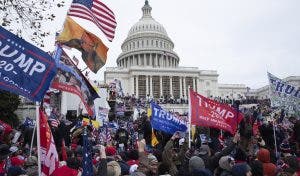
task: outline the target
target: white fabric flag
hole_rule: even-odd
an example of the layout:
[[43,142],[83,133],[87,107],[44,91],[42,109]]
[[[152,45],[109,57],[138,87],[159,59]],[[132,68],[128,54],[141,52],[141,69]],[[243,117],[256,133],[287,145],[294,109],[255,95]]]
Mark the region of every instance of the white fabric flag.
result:
[[288,112],[294,114],[298,114],[300,111],[300,89],[299,87],[286,82],[284,80],[280,79],[269,73],[268,74],[270,91],[269,91],[271,103],[272,108],[273,107],[277,107],[285,109]]

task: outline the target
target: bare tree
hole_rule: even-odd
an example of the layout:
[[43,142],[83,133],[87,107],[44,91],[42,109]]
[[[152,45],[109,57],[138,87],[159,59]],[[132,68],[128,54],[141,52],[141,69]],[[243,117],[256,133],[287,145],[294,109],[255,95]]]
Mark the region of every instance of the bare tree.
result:
[[65,4],[64,0],[0,0],[0,24],[8,30],[14,33],[20,37],[30,40],[37,45],[44,48],[44,38],[50,34],[53,30],[53,28],[51,32],[51,26],[43,26],[49,21],[53,21],[56,17],[54,14],[55,8],[59,8],[64,6]]

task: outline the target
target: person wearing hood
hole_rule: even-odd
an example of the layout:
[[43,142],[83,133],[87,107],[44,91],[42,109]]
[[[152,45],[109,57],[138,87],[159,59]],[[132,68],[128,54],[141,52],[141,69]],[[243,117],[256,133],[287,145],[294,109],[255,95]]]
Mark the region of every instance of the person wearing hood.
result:
[[232,171],[231,171],[233,166],[235,165],[235,159],[230,156],[224,156],[220,158],[219,163],[219,168],[215,169],[218,170],[216,174],[216,175],[225,176],[232,176]]
[[276,174],[276,165],[270,162],[270,154],[269,150],[262,148],[258,151],[257,155],[257,159],[263,163],[263,170],[264,176],[275,176]]
[[198,156],[194,156],[190,158],[189,163],[189,175],[192,176],[212,176],[212,173],[207,169],[205,169],[205,165],[203,160],[199,157]]

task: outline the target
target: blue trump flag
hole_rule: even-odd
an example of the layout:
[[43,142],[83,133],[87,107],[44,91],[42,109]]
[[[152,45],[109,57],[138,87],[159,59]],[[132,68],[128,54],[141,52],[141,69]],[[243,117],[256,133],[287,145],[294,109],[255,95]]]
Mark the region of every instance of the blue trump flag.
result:
[[185,119],[181,119],[173,114],[164,110],[158,105],[153,102],[151,102],[151,108],[152,112],[151,121],[152,128],[157,130],[167,132],[165,133],[173,134],[177,131],[186,132],[187,128],[187,122]]
[[41,101],[44,95],[48,89],[52,79],[56,73],[56,66],[54,61],[50,55],[13,34],[1,27],[0,28],[0,89],[8,91],[15,94],[21,95],[33,101]]

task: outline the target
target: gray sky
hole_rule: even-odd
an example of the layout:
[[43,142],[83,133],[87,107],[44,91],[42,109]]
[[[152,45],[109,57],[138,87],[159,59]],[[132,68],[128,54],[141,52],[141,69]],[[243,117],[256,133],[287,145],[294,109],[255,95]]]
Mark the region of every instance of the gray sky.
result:
[[[152,17],[164,26],[169,36],[175,45],[174,51],[180,56],[180,66],[196,66],[204,70],[217,70],[219,74],[219,83],[240,83],[253,88],[258,88],[267,84],[267,70],[279,78],[284,78],[288,76],[300,76],[300,19],[300,0],[190,0],[186,1],[178,0],[149,0],[152,10]],[[118,24],[115,37],[112,43],[108,43],[109,49],[106,66],[99,71],[97,75],[91,73],[90,78],[103,80],[103,73],[106,67],[116,66],[116,61],[117,57],[121,52],[120,46],[127,36],[129,29],[141,18],[142,14],[141,9],[145,0],[105,0],[104,2],[114,11]],[[102,35],[96,28],[90,27],[92,33],[95,29],[98,34]],[[81,25],[90,25],[89,22],[80,21]]]

